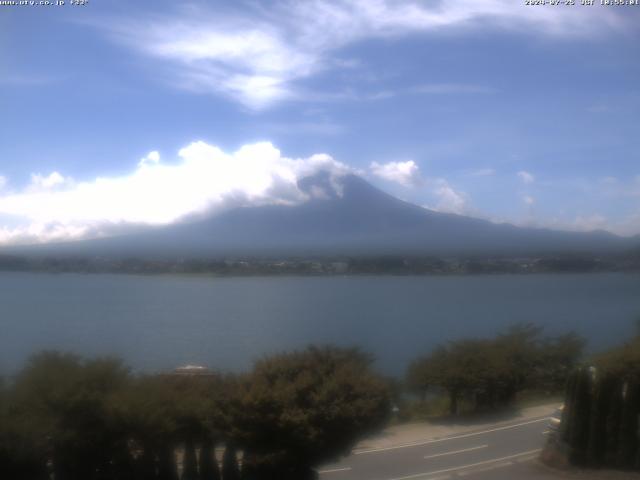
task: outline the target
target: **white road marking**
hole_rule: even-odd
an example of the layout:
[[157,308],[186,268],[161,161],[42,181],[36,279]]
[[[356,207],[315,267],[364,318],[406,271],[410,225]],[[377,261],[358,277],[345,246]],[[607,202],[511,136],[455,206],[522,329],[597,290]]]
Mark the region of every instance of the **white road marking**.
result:
[[457,473],[456,475],[459,477],[463,477],[480,473],[491,471],[513,465],[513,462],[509,461],[505,462],[499,463],[493,465],[477,468]]
[[545,417],[543,418],[537,419],[521,423],[499,427],[478,432],[476,432],[438,439],[424,441],[404,444],[387,447],[364,450],[354,452],[353,455],[358,455],[398,449],[424,445],[470,437],[519,427],[536,423],[547,421],[551,417]]
[[339,468],[324,470],[318,471],[318,474],[324,474],[340,472],[345,471],[349,471],[353,468],[349,467],[345,467],[343,468]]
[[515,458],[536,453],[541,451],[541,448],[507,456],[474,463],[461,466],[448,468],[429,472],[425,472],[401,477],[396,477],[387,480],[405,480],[426,477],[450,472],[454,472],[492,463],[501,462]]
[[447,452],[436,454],[424,456],[425,459],[429,459],[444,456],[457,454],[486,448],[489,446],[486,444],[482,445],[454,451]]

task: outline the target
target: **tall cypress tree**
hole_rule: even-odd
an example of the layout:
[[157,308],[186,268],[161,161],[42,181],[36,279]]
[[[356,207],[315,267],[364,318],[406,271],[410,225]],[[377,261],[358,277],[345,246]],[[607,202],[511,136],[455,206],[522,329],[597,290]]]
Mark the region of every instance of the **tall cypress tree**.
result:
[[245,451],[243,457],[242,467],[241,472],[241,480],[261,480],[259,474],[257,466],[257,457],[249,451]]
[[599,379],[593,387],[593,398],[589,428],[587,454],[587,464],[594,467],[598,467],[602,465],[604,461],[606,442],[606,429],[607,413],[609,406],[611,396],[610,391],[614,384],[611,375],[605,375]]
[[201,480],[221,480],[220,472],[217,460],[215,457],[215,444],[211,439],[206,439],[202,442],[199,459],[199,471]]
[[231,443],[227,443],[223,456],[222,474],[223,480],[240,480],[240,471],[238,465],[236,447]]
[[581,465],[585,463],[587,447],[589,442],[589,422],[591,407],[591,375],[588,369],[582,368],[579,372],[576,383],[575,390],[574,413],[573,423],[569,442],[571,446],[571,462]]
[[623,393],[621,420],[620,424],[617,463],[620,468],[633,468],[635,461],[635,456],[638,440],[638,403],[640,396],[638,383],[632,380],[625,381]]
[[199,480],[198,475],[198,471],[197,460],[194,442],[190,438],[185,442],[184,449],[183,466],[183,470],[181,480]]
[[622,405],[622,395],[623,383],[618,375],[612,375],[612,384],[609,393],[609,406],[606,417],[605,432],[605,443],[604,464],[609,465],[615,465],[617,456]]
[[576,385],[579,374],[579,371],[574,371],[569,377],[567,381],[564,406],[561,422],[561,439],[569,444],[572,434],[572,430],[575,420],[575,401]]
[[164,442],[158,452],[158,480],[178,480],[178,473],[175,458],[175,453],[173,448],[168,442]]

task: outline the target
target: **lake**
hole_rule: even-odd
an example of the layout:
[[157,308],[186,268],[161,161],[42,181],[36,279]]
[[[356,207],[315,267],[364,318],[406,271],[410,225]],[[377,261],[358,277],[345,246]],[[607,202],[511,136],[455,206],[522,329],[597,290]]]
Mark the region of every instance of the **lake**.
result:
[[190,363],[236,371],[249,368],[253,359],[267,353],[319,343],[360,346],[376,355],[378,367],[387,374],[402,374],[410,360],[432,349],[437,344],[462,337],[492,335],[514,322],[532,322],[544,326],[549,334],[575,330],[588,338],[590,350],[607,347],[622,341],[634,331],[633,321],[640,316],[640,274],[583,274],[450,276],[256,277],[214,278],[210,277],[0,273],[0,372],[14,373],[31,353],[44,349],[59,349],[88,355],[116,354],[136,370],[156,371]]

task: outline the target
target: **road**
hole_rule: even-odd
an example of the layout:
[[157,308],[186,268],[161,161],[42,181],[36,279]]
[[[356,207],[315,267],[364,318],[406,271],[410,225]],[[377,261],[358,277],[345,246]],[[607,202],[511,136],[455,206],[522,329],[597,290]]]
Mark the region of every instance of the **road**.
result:
[[446,437],[407,444],[358,451],[338,463],[324,466],[319,470],[321,480],[445,480],[463,478],[478,480],[520,479],[525,480],[549,479],[554,478],[534,463],[545,440],[543,433],[548,425],[547,416],[485,428],[479,431],[456,434]]

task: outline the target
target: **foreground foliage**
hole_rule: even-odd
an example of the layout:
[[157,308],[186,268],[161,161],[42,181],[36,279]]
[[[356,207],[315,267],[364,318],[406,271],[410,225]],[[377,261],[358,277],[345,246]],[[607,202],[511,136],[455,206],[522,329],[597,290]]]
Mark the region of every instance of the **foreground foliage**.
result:
[[312,347],[305,351],[273,356],[257,363],[252,373],[242,385],[239,405],[240,411],[233,423],[235,439],[245,448],[245,460],[260,478],[302,480],[315,477],[311,467],[336,459],[352,448],[358,439],[382,426],[390,411],[389,396],[385,383],[371,372],[369,358],[357,350]]
[[[389,411],[389,395],[382,380],[372,372],[369,359],[358,350],[311,347],[303,351],[272,356],[259,361],[252,372],[240,377],[215,374],[134,376],[116,359],[87,360],[71,355],[47,352],[35,356],[11,384],[2,383],[0,391],[0,477],[15,480],[45,480],[53,474],[56,480],[128,479],[155,480],[211,480],[313,478],[317,464],[345,455],[360,437],[383,424]],[[216,457],[216,446],[225,448],[222,458]],[[239,451],[244,451],[244,465],[239,466]]]

